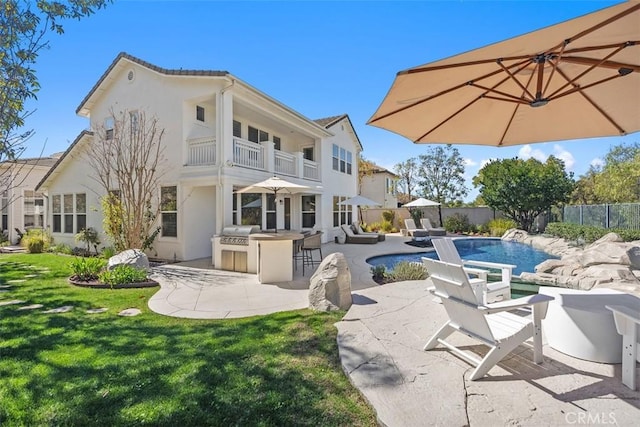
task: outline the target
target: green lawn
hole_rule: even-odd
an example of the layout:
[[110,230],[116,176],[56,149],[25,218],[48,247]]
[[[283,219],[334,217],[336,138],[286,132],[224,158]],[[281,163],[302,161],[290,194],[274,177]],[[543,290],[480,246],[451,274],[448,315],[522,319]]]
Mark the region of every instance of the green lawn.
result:
[[[0,302],[18,299],[26,301],[22,304],[0,306],[0,425],[155,425],[179,426],[232,425],[255,426],[310,425],[363,426],[376,425],[375,415],[342,371],[338,357],[335,324],[345,313],[318,313],[302,310],[236,320],[206,321],[170,318],[153,313],[147,307],[147,301],[158,289],[84,289],[67,284],[69,257],[47,254],[0,254],[0,284],[9,287],[0,289]],[[137,317],[121,317],[116,314],[123,309],[136,307],[143,311]],[[71,312],[45,315],[44,310],[66,305],[75,306]],[[87,314],[86,309],[109,307],[105,314]],[[44,304],[42,309],[17,310],[27,304]],[[34,274],[23,282],[10,282]]]

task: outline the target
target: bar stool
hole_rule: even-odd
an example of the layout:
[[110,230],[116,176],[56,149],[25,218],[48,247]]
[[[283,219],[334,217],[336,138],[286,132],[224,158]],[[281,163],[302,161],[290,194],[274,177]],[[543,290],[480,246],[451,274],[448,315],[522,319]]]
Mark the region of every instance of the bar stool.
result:
[[[322,232],[317,232],[314,234],[312,234],[304,238],[301,249],[302,253],[303,267],[303,275],[305,274],[304,269],[305,265],[312,267],[320,264],[323,258],[321,247],[321,238]],[[314,251],[318,251],[319,255],[319,259],[314,259],[313,255]]]

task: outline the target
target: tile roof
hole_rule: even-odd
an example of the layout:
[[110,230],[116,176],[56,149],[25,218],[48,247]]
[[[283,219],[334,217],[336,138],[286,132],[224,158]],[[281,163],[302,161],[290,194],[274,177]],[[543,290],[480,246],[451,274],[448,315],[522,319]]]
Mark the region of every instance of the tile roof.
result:
[[348,114],[342,114],[340,115],[332,116],[324,118],[316,119],[313,121],[326,128],[327,128],[331,126],[342,119],[349,116],[346,115]]

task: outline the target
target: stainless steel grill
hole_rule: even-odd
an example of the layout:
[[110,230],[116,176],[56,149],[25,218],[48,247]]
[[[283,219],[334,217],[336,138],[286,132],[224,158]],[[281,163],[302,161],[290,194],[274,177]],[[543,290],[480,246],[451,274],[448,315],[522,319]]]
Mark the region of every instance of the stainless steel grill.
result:
[[248,246],[249,242],[249,234],[260,232],[260,226],[256,225],[240,225],[234,226],[225,227],[220,235],[220,244],[242,246]]

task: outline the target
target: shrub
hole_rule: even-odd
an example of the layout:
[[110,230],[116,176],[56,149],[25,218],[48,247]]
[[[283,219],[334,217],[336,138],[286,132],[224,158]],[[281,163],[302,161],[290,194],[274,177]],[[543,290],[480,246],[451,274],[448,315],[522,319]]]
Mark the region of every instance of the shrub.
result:
[[386,266],[382,264],[376,266],[372,266],[370,270],[372,275],[373,280],[378,282],[384,280],[386,276]]
[[389,222],[392,224],[393,224],[395,218],[395,214],[393,211],[389,210],[386,210],[382,212],[382,217],[384,221]]
[[48,250],[53,240],[49,234],[45,230],[39,229],[33,229],[28,231],[21,237],[21,245],[27,249],[31,253],[41,253]]
[[624,241],[631,241],[640,240],[640,230],[621,229],[615,228],[608,229],[599,227],[569,223],[550,223],[546,225],[545,233],[568,240],[575,241],[583,241],[586,243],[591,243],[601,238],[608,233],[611,232],[618,234]]
[[103,283],[109,284],[110,286],[130,283],[143,282],[147,280],[147,272],[128,265],[119,265],[111,270],[105,270],[99,274],[99,280]]
[[88,229],[83,229],[75,235],[75,240],[80,242],[84,242],[86,246],[87,253],[90,253],[91,247],[93,247],[96,254],[98,253],[97,248],[100,243],[99,236],[98,232],[92,227],[86,228]]
[[70,265],[72,272],[71,278],[74,280],[87,281],[97,280],[101,272],[106,264],[105,261],[99,258],[94,258],[76,257],[71,261]]
[[104,247],[102,250],[101,254],[102,258],[107,259],[107,260],[116,254],[115,248],[114,248],[110,246],[108,247]]
[[459,233],[464,233],[470,231],[470,225],[469,220],[467,215],[459,213],[456,213],[444,219],[444,227],[448,232]]
[[388,275],[389,279],[394,282],[400,281],[413,280],[425,280],[428,276],[427,269],[423,264],[414,262],[402,261],[397,263]]
[[392,232],[394,229],[393,223],[389,221],[384,220],[381,224],[380,229],[382,232],[387,233]]
[[383,225],[379,222],[376,222],[369,224],[366,229],[366,231],[371,232],[377,232],[381,230],[382,226]]
[[504,218],[497,218],[489,221],[488,226],[491,236],[501,237],[507,230],[518,227],[517,226],[516,222],[510,219]]
[[60,254],[71,255],[73,252],[72,247],[68,245],[63,243],[59,243],[50,247],[49,251],[55,253]]

